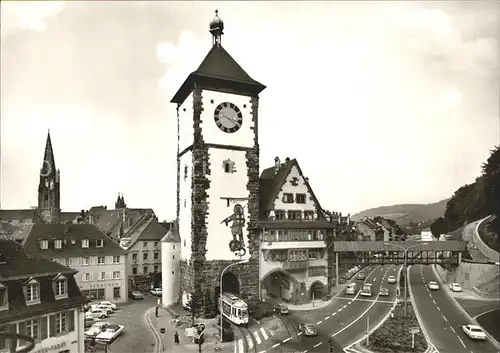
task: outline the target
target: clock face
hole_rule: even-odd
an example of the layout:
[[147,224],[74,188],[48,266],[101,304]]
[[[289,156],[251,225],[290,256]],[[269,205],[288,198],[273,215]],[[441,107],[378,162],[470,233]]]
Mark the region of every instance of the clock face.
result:
[[241,111],[235,104],[228,102],[223,102],[216,107],[214,114],[214,119],[216,124],[221,131],[228,133],[233,133],[237,131],[241,128],[243,121],[243,116]]

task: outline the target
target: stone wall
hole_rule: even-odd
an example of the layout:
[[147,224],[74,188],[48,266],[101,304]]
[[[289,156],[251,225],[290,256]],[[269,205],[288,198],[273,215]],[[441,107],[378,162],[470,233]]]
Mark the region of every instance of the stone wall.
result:
[[436,265],[435,267],[442,280],[447,283],[456,282],[461,284],[463,288],[473,290],[473,288],[479,286],[484,283],[486,283],[499,276],[500,272],[500,266],[493,264],[478,263],[462,261],[459,267],[454,267],[450,272],[439,265]]

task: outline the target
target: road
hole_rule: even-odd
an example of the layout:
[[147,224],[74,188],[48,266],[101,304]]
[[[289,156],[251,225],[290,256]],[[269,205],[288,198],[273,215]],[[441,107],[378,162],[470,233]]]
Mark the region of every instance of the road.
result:
[[[396,276],[399,268],[393,265],[386,265],[367,268],[362,271],[367,275],[363,282],[358,281],[358,287],[363,283],[373,283],[373,296],[365,299],[358,294],[354,295],[342,294],[328,306],[316,311],[300,312],[293,312],[281,318],[286,325],[286,329],[265,340],[260,339],[256,349],[249,351],[253,353],[283,353],[292,348],[299,349],[308,353],[319,353],[328,352],[328,343],[330,339],[334,339],[336,348],[346,347],[363,336],[366,329],[366,317],[370,316],[370,320],[374,325],[383,318],[388,312],[395,299],[395,292],[396,284],[384,284],[390,291],[390,296],[381,300],[378,295],[381,285],[390,274]],[[301,323],[315,323],[319,330],[318,337],[303,337],[294,330]]]
[[440,353],[499,353],[491,342],[487,341],[482,342],[470,340],[462,331],[461,325],[471,323],[469,318],[460,310],[457,308],[453,298],[442,288],[436,291],[429,291],[426,284],[430,281],[439,282],[434,272],[429,266],[419,265],[414,265],[410,267],[410,283],[417,310],[421,317],[424,328],[427,332],[432,343]]

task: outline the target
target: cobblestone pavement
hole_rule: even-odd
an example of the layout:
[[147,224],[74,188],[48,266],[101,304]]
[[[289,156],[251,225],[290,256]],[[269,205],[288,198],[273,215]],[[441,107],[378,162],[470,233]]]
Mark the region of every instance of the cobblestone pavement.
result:
[[[118,305],[118,310],[103,321],[119,324],[125,326],[123,335],[110,345],[108,347],[108,353],[154,353],[154,339],[147,327],[144,321],[144,314],[147,310],[156,305],[157,298],[149,295],[145,294],[144,300],[130,300],[126,303]],[[104,347],[98,346],[97,353],[104,353]]]

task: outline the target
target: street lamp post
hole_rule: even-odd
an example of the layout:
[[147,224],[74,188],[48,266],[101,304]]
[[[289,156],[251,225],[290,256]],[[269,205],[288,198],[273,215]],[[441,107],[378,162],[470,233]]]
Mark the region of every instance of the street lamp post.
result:
[[223,286],[223,276],[226,270],[228,270],[230,267],[235,266],[241,264],[248,263],[249,261],[250,260],[246,259],[230,264],[223,269],[220,276],[220,286],[219,305],[220,325],[220,337],[221,343],[223,340],[223,308],[222,304]]
[[405,248],[404,246],[389,243],[385,243],[385,245],[396,247],[403,250],[404,252],[404,267],[405,271],[404,280],[404,315],[406,318],[407,314],[407,289],[408,285],[407,278],[407,255],[409,250],[414,248],[423,246],[428,245],[428,243],[416,244]]

